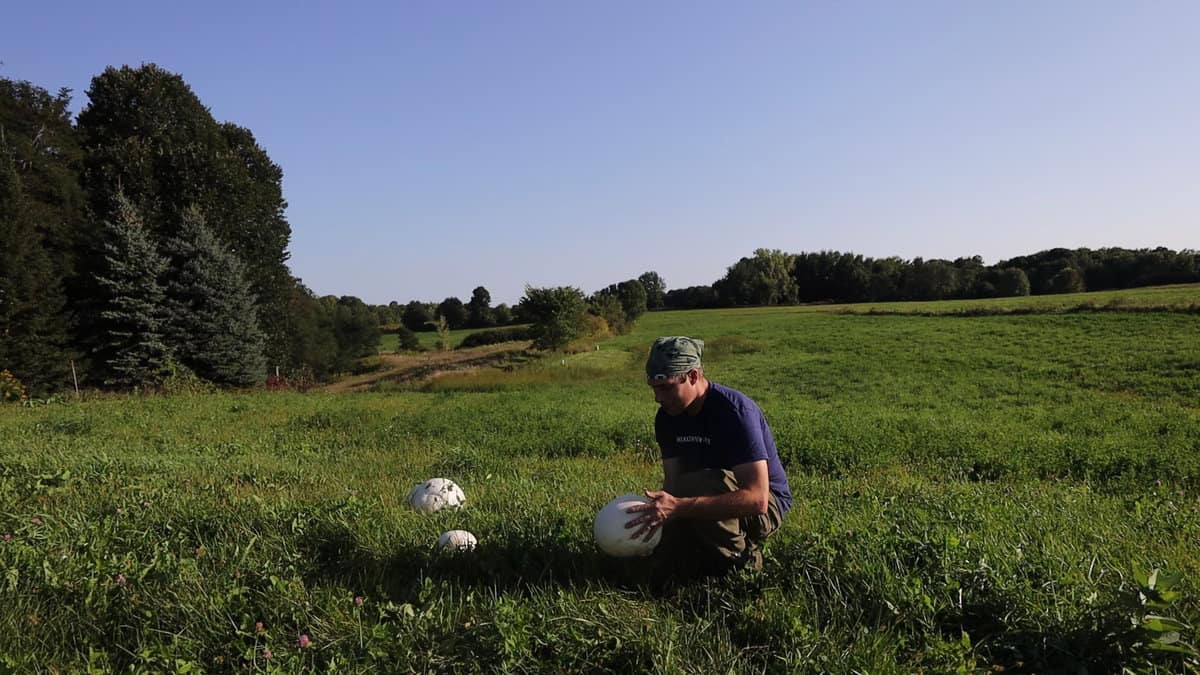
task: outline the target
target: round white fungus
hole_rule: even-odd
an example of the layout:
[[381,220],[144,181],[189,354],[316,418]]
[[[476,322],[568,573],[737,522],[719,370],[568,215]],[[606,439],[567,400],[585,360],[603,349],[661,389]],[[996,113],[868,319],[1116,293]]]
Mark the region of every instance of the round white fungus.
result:
[[408,502],[416,510],[423,513],[433,513],[445,508],[461,508],[465,500],[465,495],[462,489],[454,482],[445,478],[434,478],[418,484],[412,488],[408,496]]
[[466,552],[474,550],[477,544],[477,538],[471,533],[464,530],[451,530],[444,533],[439,537],[438,542],[439,546],[447,551],[456,552]]
[[626,523],[641,514],[625,512],[629,507],[650,502],[648,498],[634,494],[626,494],[612,500],[596,514],[593,529],[594,539],[601,550],[612,556],[621,557],[649,556],[661,539],[662,529],[656,530],[649,542],[644,541],[644,534],[636,539],[630,538],[638,528],[625,528]]

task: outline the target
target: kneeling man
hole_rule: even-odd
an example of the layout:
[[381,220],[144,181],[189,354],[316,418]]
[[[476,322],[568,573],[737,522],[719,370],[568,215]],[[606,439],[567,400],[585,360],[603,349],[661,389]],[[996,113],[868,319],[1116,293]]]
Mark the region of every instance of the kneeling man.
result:
[[645,493],[653,502],[629,509],[640,514],[626,526],[636,528],[632,536],[650,538],[660,526],[663,537],[653,556],[681,573],[719,574],[748,565],[759,570],[763,560],[758,545],[778,528],[793,501],[771,432],[759,407],[746,394],[706,379],[701,362],[702,340],[677,336],[657,338],[652,347],[646,364],[647,378],[659,407],[655,420],[655,430],[663,461],[664,489]]

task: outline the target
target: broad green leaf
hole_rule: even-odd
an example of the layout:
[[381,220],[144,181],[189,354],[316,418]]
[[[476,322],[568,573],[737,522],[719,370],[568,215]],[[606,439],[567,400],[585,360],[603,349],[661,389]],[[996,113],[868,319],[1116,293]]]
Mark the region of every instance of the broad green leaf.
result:
[[1182,577],[1182,573],[1163,570],[1158,572],[1157,581],[1155,588],[1163,595],[1181,581]]
[[1135,564],[1131,568],[1134,577],[1140,587],[1145,588],[1150,587],[1148,576],[1140,567]]
[[1156,615],[1146,615],[1142,621],[1142,627],[1148,630],[1157,632],[1187,630],[1190,627],[1188,625],[1173,618]]
[[1178,653],[1193,656],[1197,655],[1196,649],[1183,643],[1173,644],[1162,644],[1158,642],[1153,642],[1149,648],[1159,651]]

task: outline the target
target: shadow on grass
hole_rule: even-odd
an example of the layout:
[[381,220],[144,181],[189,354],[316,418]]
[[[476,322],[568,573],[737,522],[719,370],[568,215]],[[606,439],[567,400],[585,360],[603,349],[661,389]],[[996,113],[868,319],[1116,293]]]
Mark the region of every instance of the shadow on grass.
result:
[[358,591],[374,591],[395,602],[411,602],[425,580],[445,581],[465,590],[492,589],[508,592],[518,592],[539,588],[569,588],[598,584],[627,589],[644,588],[649,579],[648,559],[613,559],[594,549],[589,541],[585,547],[563,535],[563,524],[551,522],[542,532],[516,532],[483,538],[472,552],[447,552],[435,546],[402,545],[382,555],[360,545],[353,532],[343,526],[328,525],[311,530],[300,543],[307,563],[304,575],[306,583],[334,584]]

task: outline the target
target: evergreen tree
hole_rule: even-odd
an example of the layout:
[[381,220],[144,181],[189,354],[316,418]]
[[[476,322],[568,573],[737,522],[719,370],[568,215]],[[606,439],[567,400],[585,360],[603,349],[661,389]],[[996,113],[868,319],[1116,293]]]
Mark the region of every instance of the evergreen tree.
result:
[[0,248],[0,369],[7,369],[35,395],[46,394],[67,384],[68,360],[66,325],[62,318],[64,301],[59,278],[36,225],[30,204],[23,191],[8,148],[0,143],[0,240],[3,244]]
[[261,382],[267,373],[263,350],[264,336],[258,325],[254,309],[254,299],[240,261],[225,249],[207,227],[198,209],[190,208],[184,211],[176,234],[166,242],[166,250],[172,264],[165,285],[167,313],[164,333],[179,362],[204,379],[223,385],[248,386]]
[[75,272],[76,259],[83,241],[94,236],[98,228],[91,226],[85,217],[85,196],[80,181],[83,154],[71,118],[69,89],[61,89],[56,96],[28,82],[0,78],[0,145],[5,146],[4,154],[9,156],[23,188],[25,205],[30,214],[58,279],[69,280]]
[[160,281],[168,262],[155,251],[137,208],[123,195],[118,194],[115,218],[104,223],[105,236],[103,266],[96,280],[102,294],[96,325],[99,331],[95,353],[105,384],[121,387],[160,384],[169,369],[170,352],[163,338],[163,305],[165,297]]
[[120,192],[142,208],[143,220],[157,242],[174,235],[185,208],[198,207],[207,227],[228,251],[238,257],[254,294],[259,323],[268,337],[268,353],[277,364],[291,353],[283,308],[289,302],[292,282],[286,266],[290,227],[283,214],[287,204],[282,196],[282,170],[270,160],[249,130],[230,123],[218,123],[181,76],[150,63],[137,67],[108,68],[93,79],[88,91],[89,103],[78,117],[78,130],[85,152],[83,177],[93,212],[102,219],[111,219],[116,209],[115,195]]

